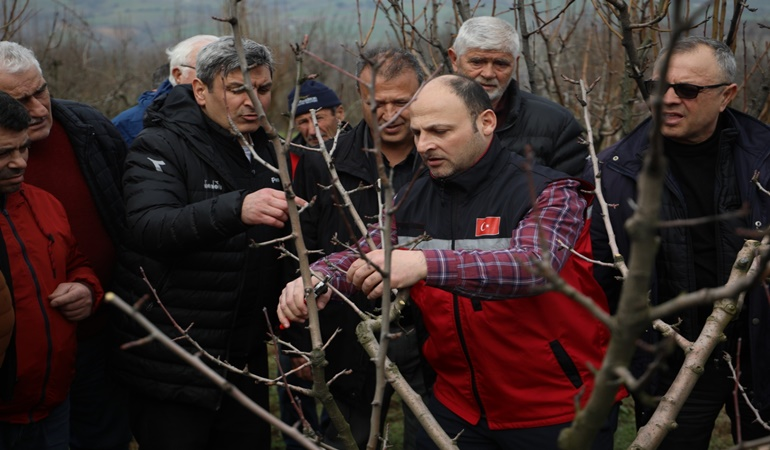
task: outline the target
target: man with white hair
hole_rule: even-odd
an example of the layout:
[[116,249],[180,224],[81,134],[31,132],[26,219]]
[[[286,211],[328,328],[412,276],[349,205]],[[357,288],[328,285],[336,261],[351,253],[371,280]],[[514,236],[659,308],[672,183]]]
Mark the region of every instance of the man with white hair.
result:
[[[127,292],[117,289],[117,279],[122,280],[124,285],[141,288],[142,282],[138,275],[139,261],[129,262],[129,258],[139,256],[125,251],[125,216],[122,200],[120,180],[126,147],[119,133],[106,117],[92,107],[78,102],[52,98],[40,65],[32,51],[14,42],[4,41],[0,43],[0,89],[24,105],[31,119],[28,132],[31,143],[29,154],[30,167],[24,172],[25,181],[51,193],[62,203],[68,215],[73,235],[77,238],[79,247],[91,263],[102,285],[123,295]],[[111,342],[106,314],[103,309],[78,325],[78,346],[76,375],[69,392],[70,404],[70,449],[128,450],[131,437],[122,391],[106,374],[106,355]]]
[[569,110],[543,97],[520,90],[517,82],[514,78],[520,53],[520,42],[519,35],[511,24],[499,18],[484,16],[471,18],[464,22],[459,30],[453,46],[448,52],[454,71],[459,74],[473,79],[481,85],[490,97],[497,119],[497,126],[495,133],[505,148],[527,157],[527,146],[531,147],[536,162],[574,176],[580,175],[588,155],[587,147],[578,140],[583,130]]
[[201,48],[217,39],[214,35],[196,35],[180,42],[166,51],[169,63],[169,74],[168,79],[163,81],[155,90],[146,91],[139,96],[136,105],[118,114],[112,121],[118,129],[129,147],[136,136],[143,128],[143,117],[146,109],[155,99],[167,93],[177,84],[190,84],[196,76],[196,71],[195,67],[197,55]]

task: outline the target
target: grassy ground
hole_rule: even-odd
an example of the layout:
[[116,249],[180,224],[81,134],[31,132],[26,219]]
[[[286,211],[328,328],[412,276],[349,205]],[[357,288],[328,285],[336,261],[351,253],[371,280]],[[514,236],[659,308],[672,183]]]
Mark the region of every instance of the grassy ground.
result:
[[[636,435],[636,430],[634,417],[633,402],[630,398],[626,398],[621,406],[618,429],[615,435],[615,449],[627,449]],[[710,445],[708,450],[721,450],[731,448],[733,445],[730,429],[730,423],[729,419],[723,411],[719,416],[716,422]]]
[[[637,433],[634,422],[633,403],[629,398],[624,401],[621,407],[618,430],[615,435],[615,449],[627,449]],[[389,442],[391,450],[401,450],[403,437],[403,418],[400,398],[394,394],[389,410],[387,422],[389,426]],[[729,420],[724,412],[718,417],[713,434],[709,450],[724,450],[733,446]],[[286,450],[281,433],[273,427],[272,444],[272,450]],[[277,389],[271,388],[271,397],[270,401],[271,411],[275,416],[280,417],[277,396]],[[271,374],[276,372],[274,360],[271,351],[270,358]],[[130,450],[137,450],[137,446],[133,445]]]
[[[403,447],[403,417],[401,401],[397,394],[394,394],[391,400],[386,421],[389,450],[401,450]],[[284,450],[285,448],[282,435],[274,426],[272,432],[272,450]],[[280,416],[277,394],[277,389],[271,388],[270,406],[272,414],[278,417]],[[272,374],[276,373],[275,364],[271,354],[270,369]],[[320,414],[320,405],[319,407],[319,416]]]

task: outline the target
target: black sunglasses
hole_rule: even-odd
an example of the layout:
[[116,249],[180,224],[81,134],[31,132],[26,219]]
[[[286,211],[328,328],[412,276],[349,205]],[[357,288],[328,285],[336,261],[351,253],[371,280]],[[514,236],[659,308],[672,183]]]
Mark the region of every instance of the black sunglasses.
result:
[[[694,99],[698,96],[700,92],[706,89],[710,89],[727,86],[731,83],[723,83],[705,86],[701,86],[687,83],[676,83],[672,84],[666,83],[664,93],[670,88],[673,88],[677,96],[683,99]],[[653,94],[658,92],[658,87],[660,83],[660,80],[654,80],[650,79],[643,82],[649,94]]]

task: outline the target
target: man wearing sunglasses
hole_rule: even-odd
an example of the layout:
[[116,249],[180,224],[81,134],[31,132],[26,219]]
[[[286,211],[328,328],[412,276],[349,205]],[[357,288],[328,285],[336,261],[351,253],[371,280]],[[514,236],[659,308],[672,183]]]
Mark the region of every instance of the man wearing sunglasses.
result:
[[[722,215],[748,207],[748,213],[690,226],[665,227],[659,230],[660,244],[652,277],[650,297],[651,304],[660,304],[682,293],[724,285],[744,237],[738,230],[766,230],[770,219],[770,198],[749,180],[759,170],[761,185],[770,186],[770,127],[751,117],[728,107],[739,89],[734,82],[736,67],[735,57],[725,43],[702,37],[691,36],[676,42],[669,50],[672,56],[666,74],[661,69],[664,51],[655,63],[652,79],[645,84],[652,96],[662,96],[661,134],[668,163],[660,215],[662,221],[684,220]],[[724,406],[733,423],[733,438],[737,440],[736,425],[744,441],[770,434],[759,425],[743,399],[738,400],[738,415],[735,407],[730,369],[722,356],[725,351],[741,363],[740,382],[766,422],[770,419],[770,335],[763,331],[770,321],[767,295],[761,286],[748,291],[742,310],[725,331],[727,339],[718,345],[710,357],[700,378],[676,419],[678,427],[670,432],[659,449],[707,449],[716,417]],[[632,201],[636,196],[638,175],[642,168],[644,154],[650,146],[649,136],[653,121],[649,118],[623,140],[600,154],[601,186],[608,203],[619,205],[609,211],[620,252],[629,261],[630,238],[623,225],[633,213]],[[696,339],[712,309],[710,305],[685,310],[665,320],[675,324],[679,318],[678,332],[691,342]],[[667,370],[660,370],[646,388],[649,394],[661,395],[666,392],[682,365],[685,353],[677,348],[666,359]],[[599,207],[593,209],[592,237],[595,259],[613,261]],[[614,269],[595,266],[595,275],[607,293],[611,308],[617,305],[621,286]],[[637,401],[637,426],[641,427],[648,421],[654,408]],[[640,372],[647,368],[651,354],[639,351],[633,366]],[[658,342],[661,335],[650,327],[643,337],[648,342]]]

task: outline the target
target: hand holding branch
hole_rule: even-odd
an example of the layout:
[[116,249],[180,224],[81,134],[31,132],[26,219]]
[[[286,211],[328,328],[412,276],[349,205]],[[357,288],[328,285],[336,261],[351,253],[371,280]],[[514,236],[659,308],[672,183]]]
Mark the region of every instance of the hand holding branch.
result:
[[[366,258],[360,258],[352,264],[347,273],[347,279],[366,294],[370,300],[383,296],[383,274],[382,269],[385,265],[385,254],[383,250],[375,250],[366,254]],[[390,280],[392,289],[407,288],[426,278],[427,274],[427,265],[423,251],[394,251],[391,255],[391,267]]]
[[[245,197],[242,205],[241,216],[241,220],[248,225],[266,225],[278,228],[282,228],[285,222],[289,219],[288,210],[288,203],[285,192],[269,188],[265,188],[249,194]],[[302,207],[308,202],[295,196],[296,203]]]
[[[279,321],[283,327],[288,328],[291,322],[304,322],[308,317],[308,313],[305,290],[302,278],[297,278],[286,285],[281,294],[277,311]],[[322,294],[316,296],[316,304],[319,310],[323,309],[330,299],[332,292],[328,290]],[[313,277],[313,281],[323,281]]]

